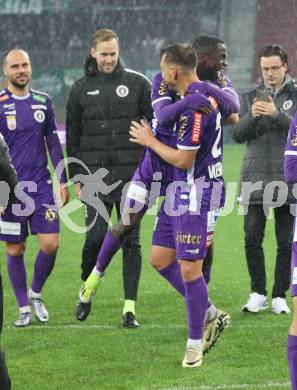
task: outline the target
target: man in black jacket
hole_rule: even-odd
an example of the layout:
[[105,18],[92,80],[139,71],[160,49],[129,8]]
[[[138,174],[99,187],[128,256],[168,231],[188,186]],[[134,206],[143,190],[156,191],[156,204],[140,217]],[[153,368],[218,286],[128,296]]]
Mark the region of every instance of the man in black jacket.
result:
[[[4,211],[8,204],[12,203],[14,196],[14,189],[17,184],[17,176],[15,171],[12,165],[10,157],[8,153],[8,149],[1,135],[0,136],[0,201],[0,215],[2,215]],[[11,388],[10,381],[5,363],[5,358],[3,353],[0,348],[0,390],[8,390]],[[3,320],[3,297],[2,278],[0,272],[0,336],[2,332]],[[1,232],[1,226],[0,229]]]
[[243,312],[258,312],[268,307],[266,285],[265,260],[262,246],[267,215],[271,206],[274,210],[277,250],[274,283],[272,293],[272,311],[277,314],[290,312],[285,300],[285,296],[290,284],[290,264],[292,239],[293,217],[290,212],[290,205],[295,199],[284,183],[283,158],[289,126],[293,115],[297,108],[297,86],[287,73],[288,67],[288,55],[280,45],[267,45],[260,50],[259,58],[263,80],[262,84],[251,91],[243,94],[241,98],[240,121],[230,132],[236,142],[241,143],[246,142],[247,148],[243,163],[241,174],[241,191],[239,200],[245,207],[244,223],[246,259],[251,280],[251,293],[247,303],[243,307]]
[[[115,205],[119,219],[120,215],[120,204],[123,187],[131,178],[134,171],[138,164],[142,149],[128,142],[129,127],[132,120],[138,120],[144,117],[148,120],[152,120],[152,112],[150,94],[150,82],[145,76],[129,69],[124,68],[119,57],[119,47],[117,34],[111,30],[102,29],[95,32],[93,36],[91,55],[86,61],[85,76],[74,83],[68,99],[66,124],[67,130],[67,155],[78,159],[85,165],[83,170],[81,163],[71,163],[69,167],[70,175],[75,183],[76,193],[86,204],[86,225],[88,229],[82,255],[82,280],[86,280],[96,263],[96,259],[108,226],[108,217]],[[141,253],[139,239],[139,223],[123,245],[123,270],[125,301],[123,313],[123,327],[137,327],[138,323],[135,318],[135,304],[141,268]],[[79,301],[77,308],[77,320],[84,320],[88,314],[89,306]]]

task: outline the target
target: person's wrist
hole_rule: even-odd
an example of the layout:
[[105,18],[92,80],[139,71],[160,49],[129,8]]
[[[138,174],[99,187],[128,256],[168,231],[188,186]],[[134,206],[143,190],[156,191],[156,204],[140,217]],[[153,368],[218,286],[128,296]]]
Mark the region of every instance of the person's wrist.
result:
[[276,119],[279,113],[279,112],[276,108],[272,115],[273,118]]
[[152,149],[153,149],[156,139],[154,138],[156,137],[150,136],[147,141],[146,146]]

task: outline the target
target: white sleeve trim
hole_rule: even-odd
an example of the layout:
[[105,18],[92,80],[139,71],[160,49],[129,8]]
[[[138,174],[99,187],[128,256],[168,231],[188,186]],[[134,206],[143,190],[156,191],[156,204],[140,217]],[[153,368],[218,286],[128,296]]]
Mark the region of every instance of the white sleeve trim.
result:
[[297,156],[297,151],[287,150],[285,152],[285,156],[288,155]]
[[198,150],[201,146],[202,145],[192,146],[186,146],[177,144],[177,148],[181,150]]
[[168,100],[172,101],[171,97],[167,96],[166,97],[162,97],[157,99],[153,101],[152,102],[152,107],[155,103],[159,103],[157,102],[164,100]]

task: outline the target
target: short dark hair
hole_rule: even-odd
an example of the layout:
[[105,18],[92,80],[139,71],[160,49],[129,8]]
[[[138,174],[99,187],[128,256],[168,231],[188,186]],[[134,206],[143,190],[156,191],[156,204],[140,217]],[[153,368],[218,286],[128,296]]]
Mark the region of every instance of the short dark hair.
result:
[[183,44],[179,43],[163,48],[160,52],[160,57],[165,56],[165,62],[178,65],[186,72],[191,71],[196,68],[197,64],[197,57],[195,52],[193,48],[190,44]]
[[219,39],[218,37],[206,35],[200,35],[195,39],[193,43],[193,47],[196,52],[198,56],[204,54],[208,54],[212,52],[216,49],[217,49],[218,44],[225,44],[223,40]]
[[281,58],[283,64],[288,64],[288,55],[284,48],[281,46],[277,44],[270,44],[261,48],[259,54],[259,59],[261,59],[261,57],[265,57],[278,56]]

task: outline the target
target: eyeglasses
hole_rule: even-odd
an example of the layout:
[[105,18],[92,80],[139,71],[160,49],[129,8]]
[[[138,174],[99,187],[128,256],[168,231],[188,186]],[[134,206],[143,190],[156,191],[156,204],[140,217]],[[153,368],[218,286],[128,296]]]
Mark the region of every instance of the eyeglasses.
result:
[[262,67],[262,72],[268,73],[266,72],[272,71],[274,73],[281,69],[281,68],[285,66],[283,65],[275,66],[277,65],[270,67]]

